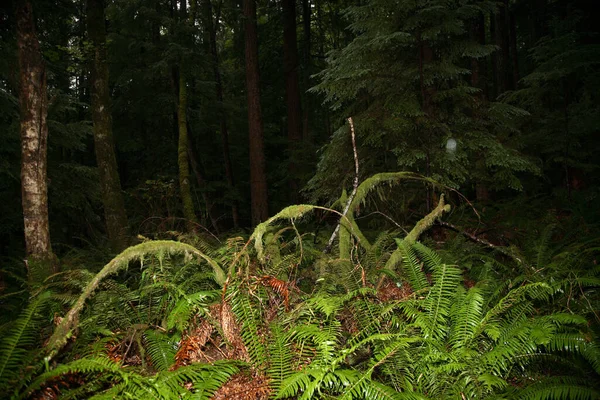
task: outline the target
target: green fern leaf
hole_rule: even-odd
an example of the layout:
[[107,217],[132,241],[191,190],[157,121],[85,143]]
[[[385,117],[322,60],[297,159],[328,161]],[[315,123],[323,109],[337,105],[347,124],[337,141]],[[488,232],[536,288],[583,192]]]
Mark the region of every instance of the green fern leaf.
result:
[[7,385],[17,377],[23,361],[27,352],[35,342],[39,332],[36,327],[40,320],[39,310],[47,302],[51,295],[51,292],[44,292],[33,299],[17,320],[12,324],[11,328],[0,344],[0,391],[7,390]]

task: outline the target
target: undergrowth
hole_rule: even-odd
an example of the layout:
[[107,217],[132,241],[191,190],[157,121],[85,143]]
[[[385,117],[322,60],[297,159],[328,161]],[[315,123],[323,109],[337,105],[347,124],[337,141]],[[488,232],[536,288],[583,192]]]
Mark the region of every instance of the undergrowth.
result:
[[408,231],[361,232],[352,208],[343,219],[336,250],[323,254],[323,242],[302,229],[311,212],[321,208],[308,205],[290,206],[258,227],[249,237],[232,237],[220,243],[183,235],[176,241],[148,241],[125,250],[96,274],[77,268],[52,277],[30,297],[17,318],[1,326],[0,365],[0,392],[13,399],[111,399],[118,398],[195,399],[447,399],[594,399],[600,397],[600,350],[597,343],[600,276],[597,241],[574,241],[551,224],[524,246],[498,249],[446,234],[443,245],[420,236],[449,211],[442,197],[439,206]]

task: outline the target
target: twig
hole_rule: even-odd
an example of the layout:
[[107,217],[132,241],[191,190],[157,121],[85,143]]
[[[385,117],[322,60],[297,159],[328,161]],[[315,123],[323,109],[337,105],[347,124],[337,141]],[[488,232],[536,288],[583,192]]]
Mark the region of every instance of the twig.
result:
[[520,259],[502,246],[497,246],[468,232],[464,231],[457,227],[452,224],[442,221],[438,221],[439,225],[459,233],[465,237],[470,240],[497,251],[511,258],[521,264],[524,262]]
[[355,134],[355,130],[352,117],[349,117],[348,120],[350,127],[351,136],[355,168],[355,174],[353,182],[353,189],[351,194],[348,198],[340,219],[336,227],[329,240],[324,252],[326,254],[330,253],[333,243],[335,239],[339,232],[340,227],[342,220],[346,215],[355,196],[357,191],[359,178],[359,163],[358,159],[356,143]]
[[356,218],[354,220],[358,220],[366,218],[372,215],[373,215],[377,214],[382,216],[389,221],[406,234],[408,234],[408,231],[393,219],[384,213],[379,211],[374,211],[370,213]]

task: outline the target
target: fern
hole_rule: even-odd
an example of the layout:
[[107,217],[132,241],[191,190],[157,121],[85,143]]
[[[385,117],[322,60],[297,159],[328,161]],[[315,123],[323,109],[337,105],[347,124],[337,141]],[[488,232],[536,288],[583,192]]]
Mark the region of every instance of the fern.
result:
[[106,277],[128,266],[129,262],[136,259],[140,259],[143,266],[143,259],[148,254],[155,254],[162,265],[162,260],[166,254],[177,253],[182,253],[192,255],[199,259],[207,262],[213,269],[215,275],[215,279],[221,284],[225,282],[225,276],[220,266],[213,260],[193,247],[183,243],[168,241],[156,241],[154,242],[147,242],[128,248],[108,263],[92,280],[85,288],[75,304],[62,321],[53,334],[48,343],[47,348],[51,355],[56,353],[66,343],[66,339],[69,333],[79,323],[79,315],[86,301],[98,287],[101,281]]
[[586,381],[580,378],[564,377],[553,377],[544,379],[514,393],[513,398],[521,400],[588,400],[600,398],[600,392],[588,386]]
[[270,330],[271,332],[271,336],[268,347],[269,355],[269,362],[268,373],[271,380],[271,386],[275,391],[279,391],[284,380],[288,378],[292,373],[292,369],[294,354],[291,348],[290,335],[289,333],[284,333],[283,329],[277,325],[272,325]]
[[204,291],[186,295],[184,294],[180,300],[175,305],[167,317],[166,324],[167,329],[177,328],[179,332],[183,332],[187,325],[194,311],[204,310],[208,303],[213,302],[215,298],[219,295],[219,291]]
[[144,335],[146,350],[154,368],[159,371],[166,371],[173,365],[177,346],[173,339],[167,335],[153,330],[147,330]]
[[231,291],[227,298],[237,319],[242,324],[241,329],[241,335],[251,360],[257,365],[263,365],[267,359],[267,351],[264,343],[262,339],[261,326],[261,319],[260,308],[251,303],[249,295],[245,292],[245,288],[240,285]]
[[398,253],[402,259],[401,269],[409,283],[415,291],[422,290],[429,287],[426,276],[421,267],[421,263],[412,247],[403,241],[397,240],[398,248]]
[[459,283],[461,279],[461,272],[458,268],[442,264],[433,266],[433,278],[434,284],[431,289],[423,304],[428,313],[428,330],[425,334],[434,335],[440,335],[445,334],[444,327],[450,310],[450,306],[454,298]]
[[32,299],[31,303],[26,307],[17,320],[13,322],[10,330],[4,336],[0,344],[0,391],[7,392],[11,384],[18,380],[21,370],[25,365],[27,352],[32,348],[39,336],[39,325],[42,319],[40,312],[43,306],[47,303],[51,296],[51,292],[43,292]]

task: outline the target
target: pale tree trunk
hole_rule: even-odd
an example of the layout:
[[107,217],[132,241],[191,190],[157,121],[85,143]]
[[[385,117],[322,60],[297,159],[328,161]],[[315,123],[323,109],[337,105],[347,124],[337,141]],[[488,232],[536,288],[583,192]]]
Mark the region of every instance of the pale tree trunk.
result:
[[36,35],[31,2],[27,0],[17,2],[16,12],[18,57],[20,70],[19,96],[21,115],[20,129],[22,158],[21,169],[22,201],[26,250],[29,280],[33,284],[38,283],[57,270],[57,263],[52,251],[49,230],[47,185],[47,139],[48,135],[47,120],[47,94],[45,66],[41,55],[39,42]]
[[302,137],[301,104],[298,77],[298,57],[296,23],[296,11],[295,0],[282,0],[283,16],[283,49],[286,96],[287,114],[288,148],[289,153],[288,172],[288,182],[290,193],[290,202],[294,204],[298,202],[299,183],[297,178],[295,177],[298,173],[298,151],[300,142]]
[[248,112],[249,136],[250,177],[251,191],[251,216],[253,226],[268,219],[268,201],[263,138],[262,113],[260,102],[258,51],[258,44],[256,18],[256,7],[255,0],[244,0],[243,4],[245,23],[245,45],[246,77]]
[[112,128],[112,118],[110,108],[109,75],[107,60],[105,19],[104,14],[104,0],[87,0],[87,16],[88,34],[94,49],[94,57],[92,63],[90,88],[91,108],[96,158],[99,172],[105,220],[110,244],[113,251],[123,250],[127,245],[129,232],[128,224],[117,165]]

